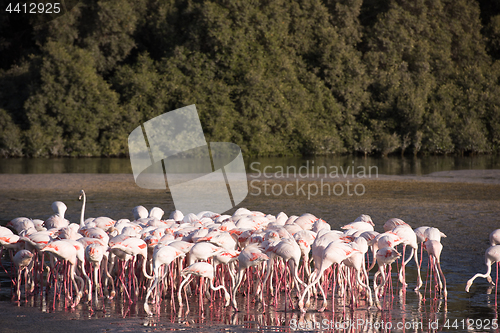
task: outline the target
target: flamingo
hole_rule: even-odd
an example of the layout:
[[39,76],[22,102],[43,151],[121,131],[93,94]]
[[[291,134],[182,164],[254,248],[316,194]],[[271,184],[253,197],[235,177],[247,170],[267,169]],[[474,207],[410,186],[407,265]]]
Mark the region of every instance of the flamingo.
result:
[[[397,250],[391,247],[385,247],[379,249],[376,254],[376,260],[379,267],[378,271],[375,274],[373,278],[374,291],[375,295],[376,304],[379,310],[383,309],[380,304],[379,297],[379,292],[380,288],[384,287],[390,277],[390,274],[387,278],[385,271],[386,266],[390,265],[400,257],[401,255]],[[378,287],[376,282],[378,275],[382,275],[382,283]]]
[[321,219],[319,219],[314,222],[312,229],[313,232],[317,233],[322,229],[332,230],[330,224]]
[[[423,243],[424,247],[427,251],[429,255],[430,259],[430,263],[434,269],[438,271],[437,275],[439,283],[439,287],[443,290],[443,294],[446,299],[447,295],[446,279],[442,271],[440,264],[440,257],[443,247],[443,245],[437,240],[429,239]],[[429,228],[432,229],[434,228]]]
[[[198,262],[189,266],[182,270],[181,275],[185,277],[181,283],[179,287],[178,294],[178,300],[181,307],[182,307],[182,298],[181,293],[185,284],[188,282],[192,275],[198,276],[202,278],[207,278],[209,281],[210,288],[214,291],[221,289],[224,291],[225,299],[226,301],[225,306],[228,306],[230,302],[230,295],[227,291],[223,284],[218,286],[219,287],[214,287],[213,283],[214,275],[214,270],[213,266],[208,263],[204,262]],[[203,310],[203,304],[201,300],[202,294],[200,291],[200,301]],[[200,290],[201,288],[201,282],[200,284]]]
[[[58,230],[56,234],[56,238],[63,239],[67,239],[78,240],[78,239],[83,237],[82,234],[78,233],[78,227],[75,231],[75,228],[71,227],[71,225],[76,225],[72,223],[68,227],[64,227]],[[78,225],[75,226],[79,227]]]
[[243,273],[247,268],[261,264],[264,261],[269,260],[268,256],[262,252],[257,243],[249,245],[242,250],[238,257],[239,266],[237,275],[236,284],[232,291],[232,300],[235,311],[238,311],[238,308],[236,298],[236,294],[241,283],[243,278]]
[[[401,267],[399,274],[399,279],[401,283],[405,286],[407,285],[405,279],[405,267],[410,261],[413,256],[417,269],[417,284],[414,290],[419,290],[423,283],[422,283],[417,253],[418,251],[418,244],[417,237],[415,233],[410,226],[405,224],[396,226],[392,231],[396,235],[403,239],[402,244],[404,244],[403,253],[403,259]],[[404,259],[405,252],[404,252],[407,245],[408,245],[413,249],[408,259]]]
[[157,207],[153,207],[149,212],[148,217],[152,218],[156,218],[160,221],[164,214],[164,212],[161,208]]
[[80,227],[79,232],[83,232],[84,230],[89,228],[96,227],[101,229],[105,231],[108,231],[115,225],[116,221],[108,217],[98,217],[94,219],[90,218],[88,221],[84,220],[85,209],[86,205],[86,195],[83,189],[80,192],[79,200],[83,199],[80,217]]
[[392,218],[388,220],[387,220],[384,225],[384,231],[390,231],[394,229],[396,227],[400,225],[408,225],[407,223],[402,220],[398,218]]
[[492,281],[491,274],[491,268],[492,264],[500,262],[500,245],[494,245],[490,247],[485,251],[485,263],[487,267],[487,272],[484,274],[477,273],[470,279],[467,282],[465,290],[468,292],[474,280],[478,277],[486,278],[488,282],[492,285],[496,284]]
[[188,265],[192,264],[198,260],[207,260],[212,257],[224,251],[225,249],[215,245],[208,242],[199,242],[192,247],[189,252],[189,258]]
[[304,230],[302,227],[296,224],[287,224],[282,228],[287,231],[290,236],[294,236],[297,233]]
[[55,214],[51,216],[46,220],[45,221],[43,225],[48,229],[56,228],[57,229],[69,226],[69,221],[64,218],[64,215],[67,209],[67,207],[63,202],[59,201],[54,201],[51,206]]
[[109,240],[109,236],[102,228],[96,227],[89,227],[91,228],[81,229],[80,228],[80,232],[84,237],[95,238],[102,240],[105,244],[108,244]]
[[276,257],[276,253],[273,250],[275,245],[279,243],[281,239],[278,233],[274,230],[268,230],[265,234],[263,238],[263,242],[261,243],[261,247],[264,251],[264,253],[268,256],[269,260],[267,261],[266,268],[266,275],[262,284],[263,288],[256,293],[258,293],[260,302],[263,302],[263,289],[267,286],[267,282],[270,276],[271,279],[269,285],[269,290],[273,296],[274,290],[272,279],[272,273],[274,269],[274,258]]
[[343,229],[353,229],[365,231],[373,231],[374,224],[370,216],[365,214],[362,214],[352,222],[340,228]]
[[386,247],[394,247],[400,244],[404,241],[402,238],[395,234],[390,231],[388,231],[381,234],[378,234],[373,240],[372,246],[373,256],[374,259],[371,265],[368,269],[369,272],[375,265],[376,261],[376,252],[380,249]]
[[12,234],[8,235],[0,236],[0,246],[2,246],[8,249],[17,251],[21,249],[24,245],[23,240],[24,239],[19,236],[14,234]]
[[12,230],[9,229],[9,228],[2,226],[0,226],[0,236],[11,235],[13,234]]
[[[352,247],[348,244],[344,243],[340,240],[332,242],[324,248],[321,258],[317,265],[315,261],[316,268],[311,277],[315,278],[305,289],[300,298],[298,304],[301,312],[305,313],[307,311],[304,307],[304,299],[310,288],[311,288],[318,283],[326,269],[327,269],[334,264],[340,265],[344,260],[348,258],[356,252],[361,252],[357,249]],[[321,312],[325,310],[327,304],[327,300],[323,288],[319,285],[320,290],[323,296],[323,306],[319,311]]]
[[[32,228],[36,228],[32,220],[26,217],[18,217],[8,222],[6,226],[14,228],[18,234],[25,230]],[[9,228],[1,227],[7,229]]]
[[492,232],[491,232],[489,236],[490,244],[491,246],[498,245],[500,244],[500,229],[497,229]]
[[[76,296],[74,302],[71,307],[74,308],[79,302],[83,294],[82,291],[84,287],[84,282],[82,278],[75,274],[75,268],[77,261],[77,251],[75,247],[67,241],[63,240],[58,240],[50,243],[41,250],[43,252],[49,252],[55,257],[60,260],[66,260],[70,265],[69,277],[71,280],[76,291]],[[80,287],[78,287],[77,282],[74,280],[78,280]]]
[[303,230],[295,234],[294,237],[301,250],[303,259],[303,267],[307,276],[309,276],[311,272],[310,271],[309,254],[311,250],[311,246],[316,238],[316,233],[312,231],[307,230]]
[[275,219],[275,223],[279,225],[285,225],[286,221],[288,220],[288,216],[284,212],[280,212],[276,217]]
[[182,221],[183,221],[184,217],[183,213],[177,209],[170,214],[169,218],[172,219],[177,222]]
[[144,276],[148,279],[153,279],[153,277],[147,273],[146,269],[147,251],[147,245],[144,240],[135,237],[131,237],[117,243],[110,247],[110,249],[113,253],[118,254],[122,257],[130,256],[135,258],[138,254],[143,258],[143,262],[142,271]]
[[101,229],[105,231],[105,232],[110,231],[111,228],[115,225],[116,221],[108,217],[106,217],[100,216],[102,217],[98,217],[93,220],[92,223],[96,227]]
[[[4,245],[7,248],[12,248],[11,244],[15,244],[19,241],[18,235],[14,235],[14,233],[8,228],[1,226],[0,227],[0,258],[3,250]],[[17,245],[13,247],[18,247]]]
[[[365,265],[364,261],[364,257],[367,252],[369,248],[368,243],[365,238],[361,237],[357,237],[353,242],[353,246],[361,252],[355,252],[349,257],[345,259],[342,263],[346,265],[346,267],[351,267],[355,270],[356,274],[356,281],[360,286],[366,290],[368,297],[369,307],[373,304],[371,290],[368,284],[368,276]],[[362,277],[361,279],[361,274],[363,274],[363,278],[366,279],[367,283],[364,283]]]
[[[96,242],[97,243],[92,243],[85,247],[85,256],[86,260],[90,263],[93,269],[93,275],[95,287],[95,295],[97,300],[97,292],[100,287],[102,290],[101,284],[99,281],[99,271],[103,266],[105,277],[105,289],[106,296],[108,293],[107,286],[110,279],[112,288],[111,296],[107,296],[111,299],[114,298],[116,293],[114,288],[114,284],[112,278],[107,269],[108,253],[106,247]],[[92,285],[93,284],[89,283],[89,299],[92,294]]]
[[43,226],[44,221],[40,219],[32,219],[32,221],[34,225],[36,230],[39,231],[44,231],[48,230]]
[[301,216],[294,221],[294,224],[299,226],[304,230],[311,230],[313,226],[313,225],[318,219],[317,217],[311,214],[307,213]]
[[170,242],[166,245],[177,248],[179,250],[180,250],[186,254],[190,252],[191,249],[195,244],[180,240],[176,240],[171,242]]
[[85,191],[82,189],[80,192],[79,200],[83,200],[82,202],[82,206],[80,216],[80,226],[79,231],[82,230],[86,229],[85,221],[84,218],[86,202],[86,198]]
[[19,250],[13,258],[14,263],[17,268],[17,283],[16,290],[17,300],[20,300],[21,292],[20,293],[21,278],[21,274],[24,270],[25,281],[26,291],[27,289],[28,282],[27,284],[28,278],[28,266],[32,263],[33,253],[27,250]]
[[201,241],[208,241],[214,244],[227,250],[234,250],[237,246],[237,241],[233,238],[229,232],[223,231],[219,231],[219,232],[212,236],[208,235],[207,236],[200,239],[198,240]]
[[299,284],[306,286],[306,284],[299,278],[298,273],[298,269],[300,258],[302,253],[300,248],[295,239],[291,238],[282,238],[280,242],[274,246],[270,249],[278,256],[282,258],[284,262],[290,264],[290,270],[298,293],[300,294]]
[[[168,269],[168,267],[176,258],[180,258],[185,256],[184,252],[174,247],[160,244],[155,249],[153,253],[153,276],[154,280],[153,283],[147,291],[145,301],[145,305],[147,304],[150,296],[152,292],[157,286],[160,280],[160,268],[165,265]],[[147,305],[145,309],[147,313]],[[167,273],[165,270],[165,275]],[[173,292],[173,285],[172,290]]]

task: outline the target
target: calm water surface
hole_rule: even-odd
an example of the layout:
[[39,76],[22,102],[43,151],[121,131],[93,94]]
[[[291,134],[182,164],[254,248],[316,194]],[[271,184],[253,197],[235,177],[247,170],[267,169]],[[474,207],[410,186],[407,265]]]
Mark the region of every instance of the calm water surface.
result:
[[[423,175],[438,171],[463,170],[500,169],[500,156],[494,155],[481,155],[468,157],[448,156],[436,156],[408,157],[390,156],[386,158],[376,157],[343,156],[313,157],[271,157],[245,158],[247,172],[262,172],[267,167],[266,171],[271,173],[279,171],[281,166],[286,173],[287,167],[302,172],[307,169],[310,173],[330,173],[333,167],[346,172],[354,165],[356,172],[363,168],[376,167],[379,174],[396,175]],[[30,158],[12,158],[10,159],[0,159],[0,173],[34,174],[55,173],[132,173],[130,162],[128,158],[41,158],[34,159]]]

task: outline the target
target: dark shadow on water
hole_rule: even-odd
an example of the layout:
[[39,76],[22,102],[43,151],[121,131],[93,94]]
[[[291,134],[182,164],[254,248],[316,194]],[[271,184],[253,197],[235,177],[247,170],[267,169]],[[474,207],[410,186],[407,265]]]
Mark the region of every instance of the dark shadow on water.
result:
[[[289,175],[294,173],[327,174],[334,172],[352,174],[352,172],[357,173],[363,170],[374,173],[390,175],[423,175],[439,171],[461,170],[500,169],[500,156],[496,155],[458,156],[427,156],[411,157],[413,156],[365,157],[349,155],[332,156],[288,157],[262,157],[244,158],[246,170],[250,173],[264,172],[271,174],[282,172]],[[34,174],[57,173],[100,173],[109,174],[132,173],[131,164],[129,158],[16,158],[4,159],[0,158],[0,173],[9,174]]]

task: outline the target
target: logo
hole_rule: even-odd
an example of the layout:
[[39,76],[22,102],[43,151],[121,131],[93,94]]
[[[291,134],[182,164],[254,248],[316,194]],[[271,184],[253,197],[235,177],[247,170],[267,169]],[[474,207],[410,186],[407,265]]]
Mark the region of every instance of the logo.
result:
[[131,164],[135,182],[139,187],[147,189],[161,189],[166,190],[168,184],[176,209],[181,211],[185,214],[196,213],[207,210],[218,213],[222,213],[234,207],[244,200],[248,193],[247,177],[241,150],[236,144],[224,142],[206,142],[195,105],[191,105],[165,113],[146,122],[132,131],[129,136],[128,143]]

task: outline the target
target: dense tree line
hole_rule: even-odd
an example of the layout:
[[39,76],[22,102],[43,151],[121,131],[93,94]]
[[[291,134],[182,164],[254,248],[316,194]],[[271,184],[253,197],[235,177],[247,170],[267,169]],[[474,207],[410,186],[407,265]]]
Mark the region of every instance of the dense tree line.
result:
[[117,156],[127,154],[127,135],[141,123],[165,112],[190,104],[197,105],[207,141],[235,142],[249,155],[358,153],[362,154],[419,153],[491,153],[500,151],[500,6],[485,0],[186,0],[82,0],[66,14],[48,22],[40,22],[40,15],[0,14],[0,154],[4,156]]

